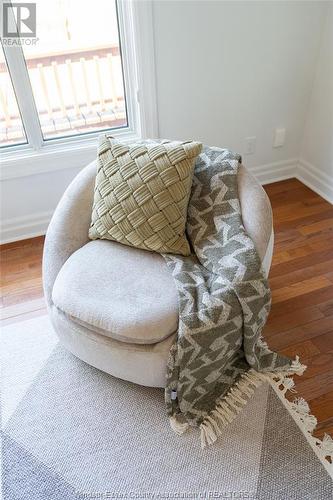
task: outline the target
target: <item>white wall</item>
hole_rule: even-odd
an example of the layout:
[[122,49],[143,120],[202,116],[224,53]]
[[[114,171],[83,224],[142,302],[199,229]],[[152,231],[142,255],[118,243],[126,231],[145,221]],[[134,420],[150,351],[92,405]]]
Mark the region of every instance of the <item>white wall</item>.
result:
[[[313,83],[322,30],[329,2],[269,1],[256,2],[220,1],[155,1],[153,5],[158,109],[160,137],[171,138],[193,138],[203,140],[206,144],[228,147],[244,154],[244,137],[257,136],[256,154],[244,156],[244,163],[253,169],[261,181],[293,176],[300,153],[304,125]],[[56,172],[6,180],[1,184],[2,204],[3,241],[42,233],[63,191],[77,172],[77,168],[60,170]],[[287,131],[285,147],[272,149],[273,130],[277,127],[285,127]],[[306,152],[306,158],[311,161],[312,156]]]
[[307,171],[311,182],[315,183],[319,171],[323,179],[325,185],[316,185],[317,189],[321,190],[328,197],[328,190],[330,190],[333,202],[333,2],[329,2],[329,7],[326,14],[326,19],[323,30],[321,44],[312,91],[307,114],[301,151],[301,162]]
[[[51,172],[4,180],[0,184],[1,204],[0,208],[1,224],[1,241],[4,242],[44,234],[50,220],[53,212],[64,191],[80,169],[67,169]],[[87,164],[91,161],[90,157]]]
[[[244,154],[246,136],[257,136],[256,154],[243,158],[247,166],[255,166],[299,157],[304,121],[310,95],[324,16],[327,5],[321,2],[239,1],[162,1],[154,1],[158,102],[160,135],[169,138],[193,138],[200,139],[210,145],[225,146]],[[286,143],[284,147],[276,149],[271,148],[275,127],[285,127],[287,131]]]

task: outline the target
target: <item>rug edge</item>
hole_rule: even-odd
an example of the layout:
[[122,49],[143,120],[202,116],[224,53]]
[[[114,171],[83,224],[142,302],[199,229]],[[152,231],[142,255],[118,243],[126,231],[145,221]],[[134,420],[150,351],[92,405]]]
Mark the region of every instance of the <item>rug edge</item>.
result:
[[[317,425],[317,420],[315,416],[310,413],[310,408],[307,402],[302,398],[297,398],[291,402],[286,398],[287,391],[291,389],[283,380],[268,379],[269,384],[272,388],[285,408],[291,416],[302,433],[315,454],[330,476],[333,480],[333,440],[331,436],[325,433],[323,440],[320,439],[314,436],[313,433]],[[327,455],[331,457],[332,463],[327,459]]]

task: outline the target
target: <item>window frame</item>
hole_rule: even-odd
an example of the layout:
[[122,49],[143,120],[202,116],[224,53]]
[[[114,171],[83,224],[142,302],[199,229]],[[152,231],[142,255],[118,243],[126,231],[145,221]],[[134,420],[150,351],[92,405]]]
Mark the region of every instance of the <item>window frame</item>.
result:
[[[21,47],[3,45],[3,48],[27,139],[27,144],[9,145],[0,149],[1,162],[0,167],[0,180],[71,168],[83,167],[96,158],[96,140],[101,131],[67,137],[62,137],[45,140],[43,137],[27,68]],[[153,20],[153,0],[117,0],[119,35],[122,53],[122,59],[127,108],[128,126],[117,129],[111,129],[114,136],[125,141],[131,141],[141,138],[158,138],[155,74]],[[0,0],[1,7],[4,0]]]

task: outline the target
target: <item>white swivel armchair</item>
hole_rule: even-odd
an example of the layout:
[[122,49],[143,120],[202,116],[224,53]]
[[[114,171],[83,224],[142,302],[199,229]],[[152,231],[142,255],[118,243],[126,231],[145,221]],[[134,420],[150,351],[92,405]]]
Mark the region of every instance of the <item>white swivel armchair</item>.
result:
[[[162,256],[156,253],[136,249],[106,240],[89,241],[88,236],[92,207],[96,165],[94,161],[83,169],[70,185],[59,202],[49,226],[46,237],[43,262],[43,280],[49,315],[55,330],[62,344],[78,358],[114,376],[147,386],[164,387],[167,357],[177,331],[178,313],[178,301],[176,288]],[[239,192],[244,226],[248,234],[252,237],[263,264],[264,272],[268,274],[271,262],[273,245],[272,215],[270,203],[264,190],[241,165],[238,176]]]

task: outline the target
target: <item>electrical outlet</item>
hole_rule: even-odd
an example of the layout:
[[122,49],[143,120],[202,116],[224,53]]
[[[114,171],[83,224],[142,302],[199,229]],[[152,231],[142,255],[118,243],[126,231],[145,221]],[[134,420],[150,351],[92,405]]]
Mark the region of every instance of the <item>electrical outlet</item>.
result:
[[256,136],[253,136],[245,138],[245,154],[250,155],[250,154],[254,154],[256,149]]
[[285,141],[286,129],[284,128],[277,128],[279,129],[275,129],[275,132],[273,146],[274,148],[281,147],[284,145]]

